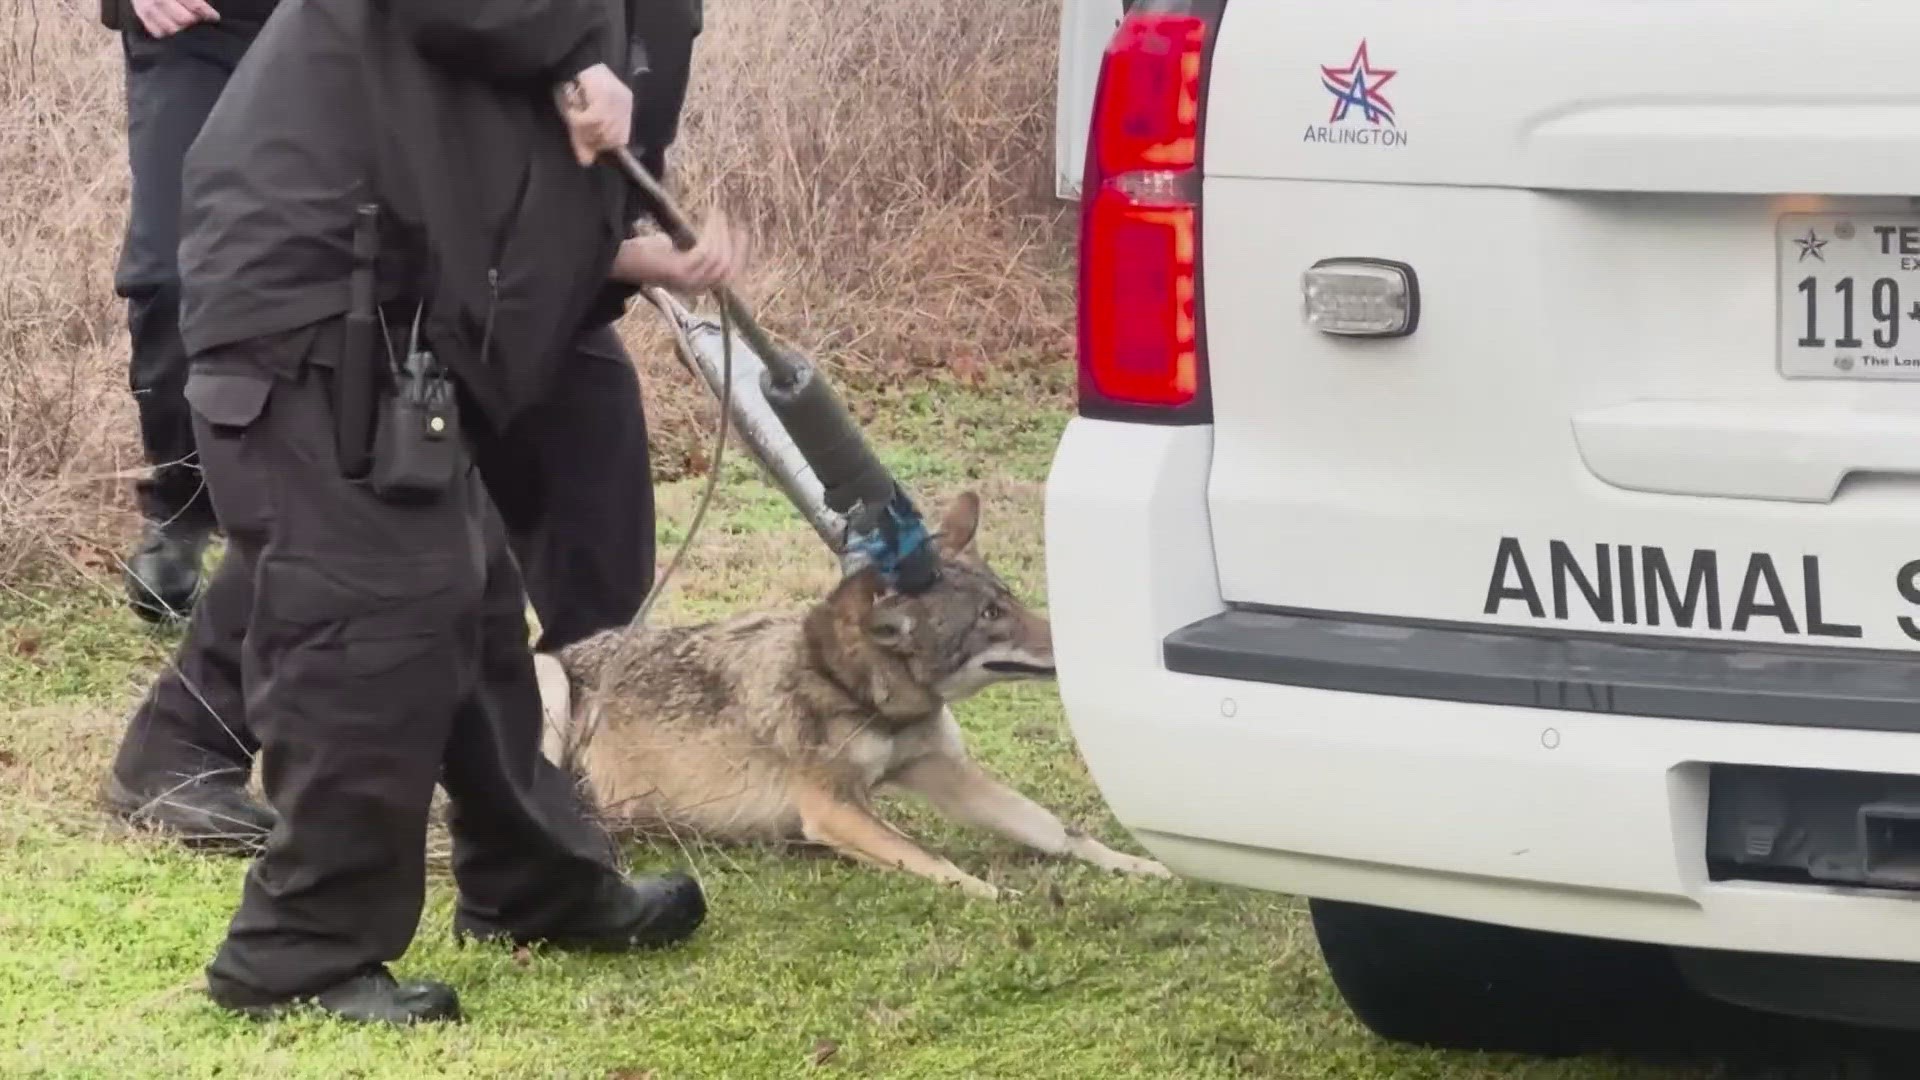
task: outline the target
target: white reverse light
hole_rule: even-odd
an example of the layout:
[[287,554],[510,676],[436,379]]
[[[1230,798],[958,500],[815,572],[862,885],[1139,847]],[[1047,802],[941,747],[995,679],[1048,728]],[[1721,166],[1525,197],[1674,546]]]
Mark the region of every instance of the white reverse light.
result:
[[1412,268],[1401,263],[1368,259],[1329,259],[1316,263],[1303,274],[1302,285],[1305,318],[1310,327],[1326,334],[1366,337],[1393,337],[1409,335],[1418,323],[1418,288]]

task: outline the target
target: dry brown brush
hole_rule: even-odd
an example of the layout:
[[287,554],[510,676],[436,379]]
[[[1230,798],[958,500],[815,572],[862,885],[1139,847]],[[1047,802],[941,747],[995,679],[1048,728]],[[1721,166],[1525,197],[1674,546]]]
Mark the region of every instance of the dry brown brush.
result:
[[[697,217],[721,206],[757,238],[756,271],[747,290],[770,328],[812,354],[850,387],[1063,360],[1071,339],[1069,224],[1050,195],[1056,4],[907,0],[851,5],[824,0],[707,0],[707,32],[702,38],[671,182]],[[133,404],[126,387],[124,313],[110,287],[128,196],[118,42],[96,23],[94,0],[0,0],[0,589],[50,568],[105,570],[123,548],[129,527],[129,482],[140,467]],[[710,402],[675,365],[645,306],[622,327],[641,365],[660,478],[700,469],[714,416]]]

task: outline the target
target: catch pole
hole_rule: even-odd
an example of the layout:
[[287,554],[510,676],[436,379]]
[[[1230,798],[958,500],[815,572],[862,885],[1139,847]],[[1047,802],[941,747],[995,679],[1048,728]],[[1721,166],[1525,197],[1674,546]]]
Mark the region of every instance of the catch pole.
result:
[[[731,287],[713,289],[732,326],[761,363],[760,396],[820,485],[825,506],[845,521],[846,534],[839,551],[873,565],[892,586],[909,593],[926,589],[938,570],[924,522],[909,496],[879,459],[841,400],[811,361],[774,343]],[[654,216],[676,247],[686,250],[698,242],[692,227],[662,187],[624,147],[613,152],[622,171],[653,202]],[[795,505],[817,523],[820,518],[798,500]],[[796,492],[779,476],[791,499]]]

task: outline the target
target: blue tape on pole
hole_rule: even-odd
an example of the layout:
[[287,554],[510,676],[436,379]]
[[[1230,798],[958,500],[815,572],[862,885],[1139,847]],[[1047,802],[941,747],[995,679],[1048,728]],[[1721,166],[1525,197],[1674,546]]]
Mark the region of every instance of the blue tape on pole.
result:
[[897,493],[886,508],[878,527],[849,536],[846,546],[875,568],[885,582],[891,587],[909,592],[919,591],[932,583],[933,561],[930,543],[931,538],[919,513],[904,493]]

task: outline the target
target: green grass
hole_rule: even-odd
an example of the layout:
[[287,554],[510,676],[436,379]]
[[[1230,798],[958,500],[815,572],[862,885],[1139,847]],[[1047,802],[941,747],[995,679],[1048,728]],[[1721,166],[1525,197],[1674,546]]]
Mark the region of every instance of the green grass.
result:
[[[243,865],[113,834],[79,804],[99,777],[125,712],[172,640],[140,628],[107,583],[0,603],[0,901],[0,1077],[778,1077],[811,1074],[877,1077],[1213,1077],[1616,1080],[1732,1075],[1709,1063],[1685,1068],[1597,1059],[1549,1061],[1411,1052],[1376,1042],[1347,1015],[1323,970],[1299,903],[1288,898],[1182,882],[1133,881],[1027,857],[1004,843],[947,826],[909,802],[892,807],[895,820],[959,863],[1021,893],[998,903],[970,900],[917,879],[774,849],[635,848],[636,869],[695,866],[711,892],[712,919],[689,947],[640,958],[579,958],[453,947],[449,933],[450,885],[437,876],[415,946],[397,970],[451,979],[471,1014],[468,1024],[403,1032],[362,1029],[308,1017],[259,1024],[225,1017],[204,1000],[199,979],[236,900]],[[1060,387],[1016,381],[978,390],[920,390],[886,393],[873,429],[889,460],[920,489],[941,495],[971,484],[988,493],[982,545],[1020,591],[1041,597],[1040,482],[1064,416],[1034,402]],[[831,579],[831,563],[784,503],[735,458],[710,521],[663,611],[670,620],[717,613],[748,603],[799,603]],[[1112,843],[1131,848],[1086,776],[1051,690],[1030,686],[990,693],[959,711],[977,754],[992,770]],[[680,539],[699,481],[663,488],[663,561]]]

